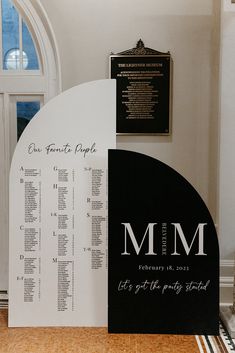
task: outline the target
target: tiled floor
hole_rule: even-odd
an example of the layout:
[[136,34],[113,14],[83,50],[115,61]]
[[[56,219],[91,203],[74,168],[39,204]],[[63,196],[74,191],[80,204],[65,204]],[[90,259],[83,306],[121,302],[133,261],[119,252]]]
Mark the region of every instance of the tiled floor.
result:
[[196,336],[157,335],[132,335],[108,334],[106,328],[7,328],[7,310],[0,310],[0,353],[200,353],[195,337]]

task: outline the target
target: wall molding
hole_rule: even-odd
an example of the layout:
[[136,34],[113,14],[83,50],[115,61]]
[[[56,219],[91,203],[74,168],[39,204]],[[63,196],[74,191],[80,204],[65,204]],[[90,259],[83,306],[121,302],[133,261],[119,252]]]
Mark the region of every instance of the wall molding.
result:
[[224,277],[220,277],[220,287],[229,288],[233,288],[233,277],[228,276],[230,277],[222,276]]
[[0,309],[7,309],[8,307],[8,294],[6,290],[0,290]]
[[233,286],[234,277],[234,273],[235,261],[233,260],[221,260],[220,263],[220,287],[228,288],[232,288]]
[[233,291],[234,275],[235,261],[233,260],[221,260],[220,263],[220,305],[225,305],[227,306],[232,304],[233,296]]
[[235,263],[235,261],[233,260],[221,260],[220,263],[220,268],[221,266],[226,267],[234,267]]

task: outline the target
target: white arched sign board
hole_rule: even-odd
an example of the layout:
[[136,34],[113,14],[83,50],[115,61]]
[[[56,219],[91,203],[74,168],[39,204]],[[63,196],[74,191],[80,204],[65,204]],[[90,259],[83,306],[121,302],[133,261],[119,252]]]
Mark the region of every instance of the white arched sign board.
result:
[[9,290],[9,326],[103,326],[107,324],[107,172],[107,149],[115,148],[116,134],[116,97],[114,80],[101,80],[80,85],[63,93],[45,105],[27,127],[18,143],[13,157],[10,176],[10,237]]

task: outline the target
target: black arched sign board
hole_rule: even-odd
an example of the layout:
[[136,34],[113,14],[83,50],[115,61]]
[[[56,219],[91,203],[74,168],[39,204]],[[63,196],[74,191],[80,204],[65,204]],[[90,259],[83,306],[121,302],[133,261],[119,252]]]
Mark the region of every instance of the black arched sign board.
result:
[[116,150],[109,150],[109,247],[108,298],[108,331],[114,333],[149,333],[218,335],[219,307],[219,251],[217,235],[210,213],[199,195],[191,185],[178,173],[164,163],[145,155],[128,151]]

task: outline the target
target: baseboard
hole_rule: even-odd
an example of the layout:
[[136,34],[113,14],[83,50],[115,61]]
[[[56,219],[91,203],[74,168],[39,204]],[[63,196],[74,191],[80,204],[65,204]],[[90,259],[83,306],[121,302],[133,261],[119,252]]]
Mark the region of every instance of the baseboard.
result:
[[223,305],[231,305],[231,304],[233,300],[233,292],[234,274],[234,270],[235,264],[234,260],[221,260],[220,263],[220,304]]
[[8,295],[7,290],[0,290],[0,309],[7,308],[8,308]]

